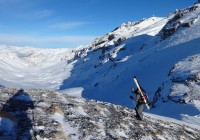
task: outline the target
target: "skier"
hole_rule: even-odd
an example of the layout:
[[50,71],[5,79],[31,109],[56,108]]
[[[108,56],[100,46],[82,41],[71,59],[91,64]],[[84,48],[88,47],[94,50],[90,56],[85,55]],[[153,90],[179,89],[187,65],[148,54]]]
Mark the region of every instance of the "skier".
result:
[[136,114],[136,118],[140,120],[143,120],[143,113],[142,113],[144,106],[145,102],[144,101],[145,98],[147,101],[147,96],[145,95],[145,91],[142,87],[141,89],[144,94],[144,96],[141,96],[140,92],[138,88],[136,89],[133,88],[131,89],[132,93],[135,93],[136,97],[135,99],[133,96],[130,96],[130,97],[133,101],[137,101],[137,104],[135,108]]

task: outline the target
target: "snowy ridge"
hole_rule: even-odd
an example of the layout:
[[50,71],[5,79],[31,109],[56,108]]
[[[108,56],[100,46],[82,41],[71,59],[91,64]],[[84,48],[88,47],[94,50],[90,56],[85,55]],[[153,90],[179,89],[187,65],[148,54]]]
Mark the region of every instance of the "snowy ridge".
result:
[[[167,22],[164,20],[166,20],[165,18],[155,17],[151,17],[151,18],[141,20],[143,21],[135,22],[130,22],[122,24],[122,25],[113,31],[113,33],[117,35],[122,36],[122,35],[127,36],[127,34],[131,34],[135,36],[137,36],[141,34],[145,34],[152,35],[152,36],[157,34],[160,30],[156,25],[162,25],[159,23],[163,22]],[[156,31],[149,32],[152,30],[152,26],[156,26],[158,30]],[[148,30],[149,28],[150,30],[150,31]],[[131,33],[126,33],[129,32]],[[138,33],[140,34],[137,34]]]
[[74,140],[105,139],[134,139],[141,140],[146,139],[150,140],[157,139],[169,139],[173,140],[180,139],[191,139],[191,140],[200,138],[199,130],[182,124],[177,124],[176,122],[164,121],[154,117],[149,114],[145,114],[144,121],[140,121],[135,118],[135,111],[122,107],[103,102],[100,102],[92,100],[88,100],[45,90],[29,90],[5,89],[0,88],[1,101],[0,110],[0,118],[2,122],[0,125],[8,126],[6,127],[0,127],[0,139],[31,139],[46,140],[63,139]]
[[96,39],[92,44],[91,46],[94,46],[95,50],[96,49],[100,48],[104,46],[106,47],[112,45],[116,45],[116,46],[120,44],[124,41],[134,36],[138,36],[146,34],[152,36],[156,35],[163,27],[166,23],[168,20],[168,19],[157,17],[152,17],[150,18],[141,20],[141,21],[136,22],[132,22],[124,23],[111,32],[107,34],[106,35]]

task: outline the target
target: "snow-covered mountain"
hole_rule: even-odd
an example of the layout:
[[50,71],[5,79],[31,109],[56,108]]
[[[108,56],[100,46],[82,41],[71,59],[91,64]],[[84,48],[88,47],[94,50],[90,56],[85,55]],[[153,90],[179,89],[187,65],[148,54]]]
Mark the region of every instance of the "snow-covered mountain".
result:
[[73,59],[74,55],[73,51],[69,49],[40,49],[28,47],[15,47],[11,46],[9,47],[5,46],[1,46],[0,57],[0,64],[1,68],[0,69],[1,85],[5,87],[12,87],[35,88],[42,88],[55,89],[59,89],[60,82],[61,84],[62,82],[64,77],[68,77],[70,75],[69,70],[70,72],[70,65],[65,61],[71,61],[69,60]]
[[171,139],[169,140],[186,139],[195,140],[200,138],[199,128],[197,129],[174,120],[170,120],[169,118],[162,118],[145,113],[144,121],[140,121],[135,118],[135,111],[120,106],[112,105],[112,104],[79,98],[46,90],[26,90],[8,89],[0,88],[0,122],[0,140],[7,140],[27,140],[31,139],[36,140],[93,140],[91,139],[100,140],[106,139],[111,140],[127,139],[138,140]]
[[74,49],[40,49],[17,47],[1,46],[0,55],[0,85],[3,87],[26,88],[38,88],[56,90],[61,92],[92,99],[109,102],[115,104],[133,108],[132,103],[129,98],[130,94],[130,90],[134,85],[132,79],[135,74],[139,81],[148,94],[150,99],[153,103],[153,109],[149,112],[161,115],[181,119],[190,123],[199,124],[200,112],[200,79],[199,72],[200,48],[199,44],[200,40],[200,4],[198,3],[188,8],[177,11],[164,18],[153,17],[136,22],[131,22],[125,23],[115,29],[111,32],[94,40],[91,45]]

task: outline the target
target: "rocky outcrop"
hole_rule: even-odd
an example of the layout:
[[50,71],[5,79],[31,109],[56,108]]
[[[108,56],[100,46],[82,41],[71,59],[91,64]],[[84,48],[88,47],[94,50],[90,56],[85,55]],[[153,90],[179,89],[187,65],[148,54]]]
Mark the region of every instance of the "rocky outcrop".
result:
[[[200,68],[199,70],[200,64],[200,55],[193,55],[195,56],[190,56],[187,58],[179,62],[172,67],[168,74],[169,79],[162,83],[162,84],[157,90],[154,95],[153,102],[154,107],[157,101],[158,102],[159,100],[165,103],[165,102],[172,101],[176,103],[183,104],[189,104],[195,101],[200,101],[200,89],[199,85],[200,79]],[[171,87],[166,85],[170,83],[171,83]]]
[[122,42],[126,40],[126,38],[125,37],[121,37],[116,41],[114,42],[115,46],[117,46],[121,44]]
[[162,40],[166,39],[174,34],[178,29],[182,27],[184,28],[188,28],[192,26],[198,17],[198,14],[193,17],[192,15],[190,19],[185,20],[184,17],[185,16],[186,16],[192,12],[196,11],[197,7],[198,9],[199,7],[198,5],[194,5],[190,7],[183,10],[177,10],[171,15],[170,15],[169,19],[170,19],[169,21],[160,32],[160,36]]
[[108,139],[137,139],[137,140],[150,138],[155,139],[163,138],[164,139],[196,139],[200,138],[199,130],[194,129],[187,126],[174,123],[166,122],[156,119],[146,114],[145,113],[144,121],[140,121],[135,118],[135,112],[127,108],[110,104],[108,103],[93,101],[61,94],[46,90],[21,90],[0,88],[0,110],[1,108],[0,115],[1,120],[0,131],[0,139],[35,139],[42,140],[46,139],[53,140],[71,140]]

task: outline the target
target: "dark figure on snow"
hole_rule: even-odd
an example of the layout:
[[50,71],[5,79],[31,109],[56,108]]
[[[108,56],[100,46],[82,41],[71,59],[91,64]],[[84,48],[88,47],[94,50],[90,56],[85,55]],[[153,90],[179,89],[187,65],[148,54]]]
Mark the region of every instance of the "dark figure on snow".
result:
[[113,67],[114,69],[117,65],[115,58],[114,58],[112,53],[109,53],[109,55],[108,53],[109,59],[112,63],[113,61],[113,66],[111,68]]
[[142,96],[139,90],[140,89],[136,89],[133,88],[131,89],[132,93],[135,93],[136,97],[135,99],[133,96],[130,96],[130,97],[133,101],[137,101],[137,104],[135,108],[136,114],[136,118],[140,120],[143,120],[143,112],[142,114],[145,102],[144,101],[144,97],[147,101],[147,97],[145,93],[144,89],[141,88],[141,89],[144,94],[144,96]]

